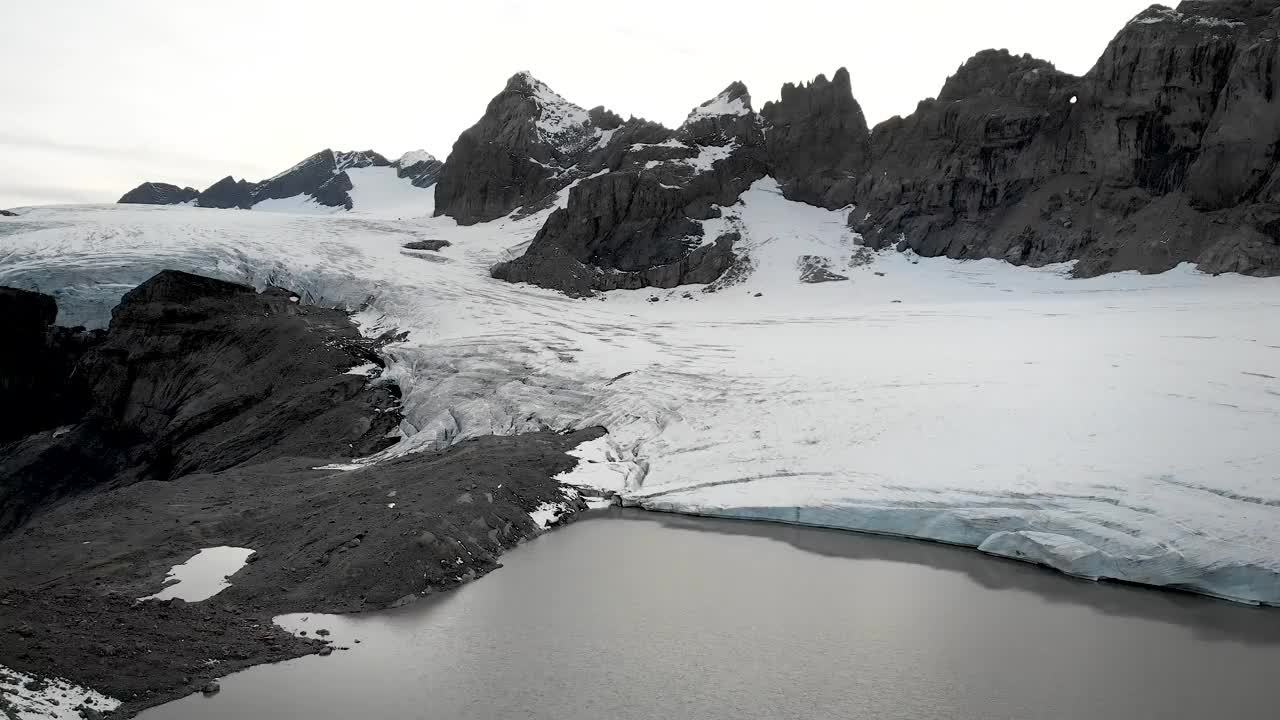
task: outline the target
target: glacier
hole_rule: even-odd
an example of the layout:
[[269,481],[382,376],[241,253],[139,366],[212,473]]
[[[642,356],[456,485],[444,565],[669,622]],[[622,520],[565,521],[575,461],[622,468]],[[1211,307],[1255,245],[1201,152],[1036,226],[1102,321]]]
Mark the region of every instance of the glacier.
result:
[[[353,192],[389,198],[346,213],[312,212],[301,202],[281,212],[142,206],[57,206],[19,209],[19,218],[0,218],[0,283],[49,292],[59,299],[61,324],[103,325],[121,294],[162,268],[175,268],[253,284],[287,286],[308,302],[349,308],[368,334],[407,330],[407,338],[386,347],[389,365],[380,378],[400,383],[404,403],[403,442],[374,458],[440,448],[480,435],[604,425],[610,433],[578,449],[579,465],[561,479],[568,486],[594,488],[649,510],[805,524],[947,542],[1093,579],[1104,578],[1182,589],[1249,603],[1280,605],[1280,389],[1280,279],[1205,275],[1186,265],[1160,275],[1115,274],[1086,280],[1069,278],[1070,266],[1016,267],[995,260],[957,261],[866,250],[844,221],[848,214],[785,201],[772,179],[760,180],[715,222],[740,232],[738,265],[712,288],[621,291],[583,300],[489,278],[489,267],[522,251],[560,199],[542,213],[463,227],[432,212],[431,190],[380,190],[392,177],[356,173]],[[815,266],[849,279],[812,284],[800,280]],[[406,250],[406,242],[447,239],[440,252]]]

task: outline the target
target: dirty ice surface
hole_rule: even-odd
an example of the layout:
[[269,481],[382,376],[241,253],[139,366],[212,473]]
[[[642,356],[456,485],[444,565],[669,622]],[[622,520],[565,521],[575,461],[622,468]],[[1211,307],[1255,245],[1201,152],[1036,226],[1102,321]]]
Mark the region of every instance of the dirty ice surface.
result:
[[176,598],[189,602],[198,602],[212,597],[230,585],[228,578],[240,570],[255,551],[247,548],[221,546],[201,550],[194,556],[185,562],[172,568],[165,579],[166,585],[160,592],[144,597],[139,600],[163,600]]
[[[120,701],[87,688],[78,686],[60,678],[41,678],[15,671],[0,664],[0,698],[8,704],[7,708],[0,704],[0,717],[15,717],[19,720],[80,720],[83,716],[78,710],[83,707],[100,712],[111,711],[120,705]],[[5,715],[6,710],[13,715]]]
[[[739,264],[707,294],[700,287],[612,292],[605,298],[574,300],[549,291],[492,280],[487,268],[527,246],[547,214],[460,227],[448,218],[286,214],[136,206],[74,206],[22,209],[20,217],[0,219],[0,282],[57,294],[62,323],[103,324],[121,293],[164,267],[193,271],[255,284],[288,286],[309,302],[364,308],[357,316],[365,331],[408,330],[408,340],[388,347],[389,365],[375,382],[396,381],[404,393],[403,440],[387,455],[438,448],[475,436],[604,425],[611,434],[579,450],[587,460],[563,482],[604,486],[649,509],[784,521],[923,537],[1049,565],[1073,574],[1181,587],[1243,601],[1280,604],[1280,321],[1280,280],[1204,275],[1187,265],[1155,277],[1124,273],[1086,280],[1070,279],[1068,265],[1031,269],[993,261],[953,261],[862,249],[840,213],[789,202],[769,178],[755,184],[721,221],[741,233]],[[452,243],[429,261],[401,250],[406,241],[441,238]],[[833,276],[846,279],[810,285],[799,280]]]

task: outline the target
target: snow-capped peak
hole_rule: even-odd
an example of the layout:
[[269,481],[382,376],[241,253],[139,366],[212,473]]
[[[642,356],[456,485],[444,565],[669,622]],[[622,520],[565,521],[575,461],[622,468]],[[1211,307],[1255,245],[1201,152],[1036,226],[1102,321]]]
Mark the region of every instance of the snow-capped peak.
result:
[[589,115],[585,109],[565,99],[527,71],[522,71],[513,76],[510,86],[517,83],[522,84],[541,111],[535,122],[540,137],[543,141],[560,148],[569,149],[594,141],[599,134],[599,130],[591,126]]
[[407,168],[420,163],[429,162],[435,162],[436,158],[428,152],[422,149],[405,152],[397,161],[397,165],[401,168]]
[[745,116],[751,112],[750,101],[745,88],[739,83],[735,83],[714,98],[693,109],[685,121],[687,125],[702,118],[726,116]]

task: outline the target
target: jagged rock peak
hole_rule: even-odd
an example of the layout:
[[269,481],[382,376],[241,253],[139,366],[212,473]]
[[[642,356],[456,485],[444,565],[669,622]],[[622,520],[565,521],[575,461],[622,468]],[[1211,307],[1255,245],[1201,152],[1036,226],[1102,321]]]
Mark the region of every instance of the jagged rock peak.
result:
[[938,97],[939,101],[948,102],[976,96],[986,93],[1001,96],[1012,95],[1016,87],[1029,76],[1035,76],[1042,73],[1052,75],[1061,74],[1052,63],[1029,55],[1013,55],[1006,49],[990,49],[981,51],[965,62],[956,73],[947,79]]
[[796,84],[788,82],[782,86],[779,101],[766,102],[760,113],[767,123],[773,125],[785,125],[816,115],[835,115],[844,117],[840,124],[865,135],[867,131],[865,116],[852,92],[850,74],[846,68],[840,67],[829,81],[824,74],[817,75],[813,81]]
[[821,73],[810,83],[786,84],[782,87],[779,101],[766,103],[761,113],[772,172],[787,198],[833,209],[852,204],[854,178],[868,163],[870,135],[863,111],[852,94],[850,77],[846,68],[840,68],[830,81]]
[[713,118],[725,116],[745,116],[752,113],[751,99],[745,84],[739,81],[734,81],[723,91],[713,98],[693,109],[685,120],[685,126],[705,118]]

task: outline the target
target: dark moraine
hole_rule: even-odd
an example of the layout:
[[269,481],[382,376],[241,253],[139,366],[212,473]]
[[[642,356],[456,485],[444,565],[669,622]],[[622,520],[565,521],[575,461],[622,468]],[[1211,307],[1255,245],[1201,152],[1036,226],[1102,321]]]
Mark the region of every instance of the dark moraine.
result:
[[1274,718],[1280,662],[1280,614],[1192,596],[1080,581],[951,547],[831,531],[614,510],[549,534],[507,555],[504,569],[432,601],[387,612],[339,617],[291,616],[285,622],[313,637],[323,628],[343,651],[259,667],[225,678],[216,698],[194,696],[142,713],[146,720],[261,717],[364,718],[746,719],[765,718],[1041,719]]

